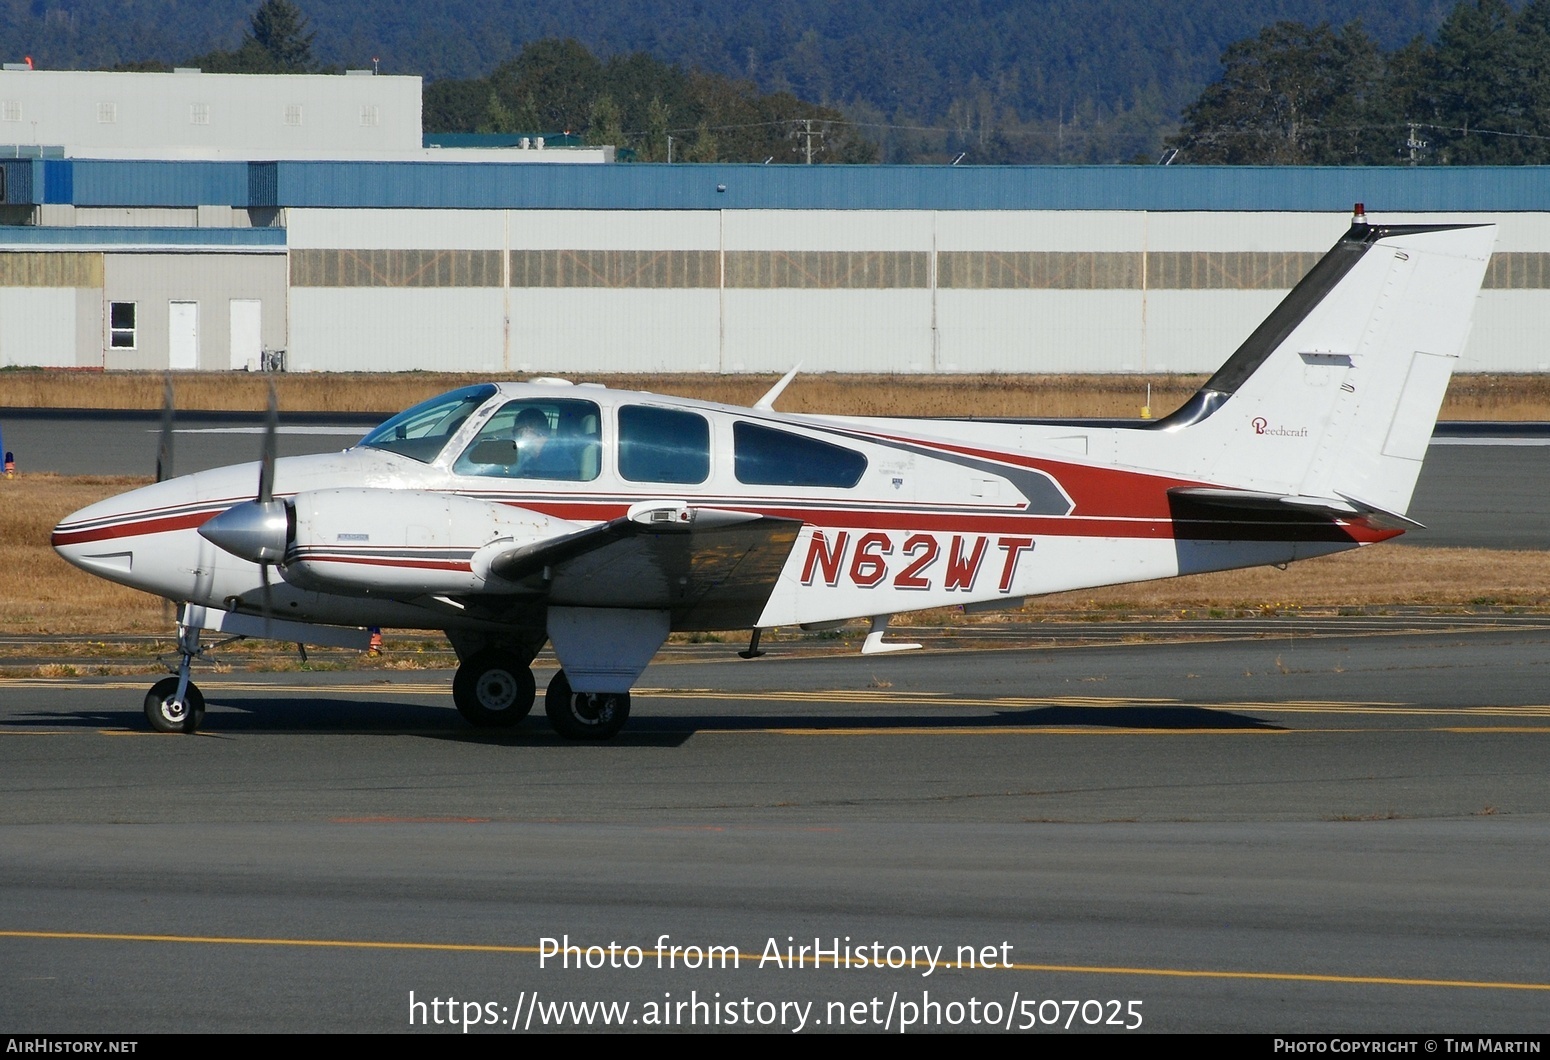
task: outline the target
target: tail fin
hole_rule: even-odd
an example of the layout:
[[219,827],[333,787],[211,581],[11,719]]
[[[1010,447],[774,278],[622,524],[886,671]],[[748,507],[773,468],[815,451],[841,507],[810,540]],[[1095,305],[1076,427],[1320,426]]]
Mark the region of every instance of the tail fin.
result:
[[1364,511],[1403,514],[1407,509],[1451,373],[1467,339],[1471,315],[1495,238],[1495,225],[1370,226],[1359,212],[1352,227],[1188,403],[1149,429],[1173,433],[1179,449],[1169,445],[1169,470],[1240,490],[1327,501]]

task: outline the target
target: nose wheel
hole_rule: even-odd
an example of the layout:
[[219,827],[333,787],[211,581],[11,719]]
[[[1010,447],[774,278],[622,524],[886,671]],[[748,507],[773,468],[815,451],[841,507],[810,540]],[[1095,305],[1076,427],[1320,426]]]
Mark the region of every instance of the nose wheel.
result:
[[197,731],[204,717],[205,703],[201,691],[190,679],[191,659],[204,651],[200,643],[200,626],[189,621],[186,609],[180,612],[178,636],[179,664],[175,676],[166,677],[152,686],[144,701],[144,712],[153,730],[164,733],[192,733]]
[[459,712],[470,724],[480,727],[508,727],[516,725],[528,715],[535,701],[536,684],[530,668],[521,657],[498,650],[485,650],[471,657],[460,666],[453,680],[454,702]]
[[629,716],[630,698],[629,693],[581,693],[572,691],[567,675],[562,669],[552,679],[546,691],[545,709],[552,726],[559,735],[574,740],[608,740],[617,734]]
[[165,733],[195,733],[203,719],[205,708],[204,698],[198,687],[191,682],[184,682],[184,689],[179,693],[180,677],[167,677],[156,683],[146,695],[144,703],[145,714],[154,731]]

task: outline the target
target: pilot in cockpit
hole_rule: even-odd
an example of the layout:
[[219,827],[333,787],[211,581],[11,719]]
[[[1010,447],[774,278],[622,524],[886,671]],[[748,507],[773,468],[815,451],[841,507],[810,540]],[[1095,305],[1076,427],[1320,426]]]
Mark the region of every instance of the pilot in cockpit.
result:
[[520,477],[543,478],[574,478],[574,469],[560,452],[560,447],[552,443],[552,429],[547,416],[540,408],[530,407],[523,410],[516,419],[513,431],[516,447],[520,454],[515,474]]

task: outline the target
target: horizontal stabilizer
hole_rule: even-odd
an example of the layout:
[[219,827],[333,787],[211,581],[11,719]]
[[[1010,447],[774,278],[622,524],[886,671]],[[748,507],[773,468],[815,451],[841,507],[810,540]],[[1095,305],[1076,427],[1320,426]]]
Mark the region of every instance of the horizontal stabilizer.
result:
[[1411,529],[1424,528],[1422,524],[1401,514],[1386,510],[1343,494],[1328,498],[1223,488],[1197,487],[1180,487],[1169,490],[1170,495],[1221,508],[1259,511],[1302,512],[1332,520],[1361,520],[1368,525],[1381,529]]

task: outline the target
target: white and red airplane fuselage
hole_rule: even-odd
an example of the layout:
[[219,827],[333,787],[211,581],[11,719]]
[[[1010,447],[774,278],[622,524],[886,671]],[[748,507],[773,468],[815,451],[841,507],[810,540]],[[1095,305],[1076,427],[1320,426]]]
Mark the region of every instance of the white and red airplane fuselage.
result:
[[183,625],[251,633],[289,622],[276,636],[309,641],[308,628],[384,626],[446,630],[470,675],[459,705],[494,678],[524,668],[547,640],[563,662],[561,700],[624,695],[669,631],[814,626],[950,605],[993,608],[1043,593],[1310,558],[1378,541],[1399,532],[1495,237],[1492,226],[1369,226],[1361,219],[1187,405],[1163,420],[1120,427],[957,420],[875,419],[779,414],[768,399],[749,409],[550,380],[470,386],[406,410],[345,452],[207,471],[138,490],[76,512],[57,527],[52,542],[63,557],[92,573],[190,605]]

